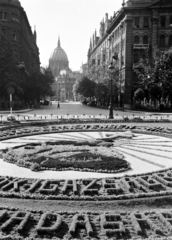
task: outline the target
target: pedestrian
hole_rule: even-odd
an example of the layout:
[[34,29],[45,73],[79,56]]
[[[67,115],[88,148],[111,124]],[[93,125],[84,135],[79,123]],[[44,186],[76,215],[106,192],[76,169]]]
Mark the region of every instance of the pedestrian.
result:
[[58,107],[56,108],[60,108],[60,103],[58,101]]

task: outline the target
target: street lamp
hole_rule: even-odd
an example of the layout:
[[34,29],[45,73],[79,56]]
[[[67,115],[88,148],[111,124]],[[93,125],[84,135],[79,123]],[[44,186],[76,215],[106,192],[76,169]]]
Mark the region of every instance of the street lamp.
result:
[[116,68],[113,66],[113,62],[111,62],[109,66],[108,67],[108,68],[110,72],[110,97],[109,112],[109,119],[113,119],[113,112],[112,97],[112,88],[113,74],[113,70]]

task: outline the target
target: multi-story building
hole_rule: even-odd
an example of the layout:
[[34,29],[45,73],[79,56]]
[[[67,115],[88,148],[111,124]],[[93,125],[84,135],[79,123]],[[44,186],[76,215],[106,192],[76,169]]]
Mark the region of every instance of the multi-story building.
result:
[[88,64],[86,62],[84,65],[83,63],[81,67],[80,68],[80,72],[82,75],[86,75],[88,72]]
[[135,89],[135,82],[138,80],[134,69],[139,67],[139,62],[143,63],[146,56],[145,53],[149,53],[150,58],[152,58],[153,48],[157,47],[163,50],[164,49],[172,47],[172,0],[129,0],[126,2],[123,0],[122,7],[119,11],[115,12],[113,17],[108,18],[108,14],[106,14],[105,20],[101,21],[100,26],[100,31],[98,37],[96,31],[91,39],[88,54],[88,66],[90,69],[108,65],[114,55],[117,54],[118,58],[115,63],[119,71],[118,83],[119,89],[118,104],[120,104],[122,98],[125,108],[131,108]]
[[39,70],[40,68],[39,50],[37,46],[36,39],[37,37],[35,28],[33,33],[27,17],[26,13],[20,3],[19,0],[0,0],[0,33],[2,33],[9,41],[11,45],[13,50],[13,54],[14,54],[19,65],[21,63],[25,65],[25,67],[26,71],[30,74],[36,70],[36,69]]
[[76,75],[70,72],[65,71],[67,70],[62,70],[61,72],[54,82],[52,86],[52,88],[55,94],[54,98],[59,101],[61,101],[63,102],[67,100],[72,100],[74,99],[73,94],[73,85],[74,85],[76,81]]
[[73,85],[75,84],[76,80],[78,77],[78,73],[77,71],[73,72],[71,70],[69,67],[69,61],[66,53],[62,48],[60,43],[60,39],[59,37],[57,46],[55,49],[52,53],[49,60],[49,66],[55,79],[54,83],[52,85],[52,89],[54,92],[55,93],[53,98],[58,100],[61,101],[69,100],[73,100]]

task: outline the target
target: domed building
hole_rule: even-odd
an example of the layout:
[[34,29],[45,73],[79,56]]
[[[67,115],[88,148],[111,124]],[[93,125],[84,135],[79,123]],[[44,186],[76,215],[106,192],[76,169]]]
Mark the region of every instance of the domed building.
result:
[[22,6],[19,0],[0,0],[0,33],[3,37],[9,41],[13,49],[12,54],[15,58],[17,64],[24,63],[26,71],[30,74],[36,70],[39,70],[40,68],[39,50],[36,43],[37,37],[36,30],[32,31],[27,15]]
[[20,0],[0,0],[0,3],[8,3],[15,4],[21,6],[21,5],[19,1]]
[[54,77],[57,78],[59,75],[62,69],[63,70],[69,70],[69,63],[67,55],[65,51],[61,48],[60,39],[58,39],[58,44],[56,49],[55,47],[55,49],[51,55],[49,61],[49,66],[51,69]]
[[54,99],[58,100],[63,102],[67,100],[73,100],[73,85],[75,84],[76,80],[76,76],[74,72],[73,73],[69,67],[69,61],[66,52],[61,48],[60,39],[59,37],[57,48],[55,48],[55,49],[51,55],[49,61],[49,67],[51,68],[53,76],[54,76],[55,80],[55,81],[52,86],[52,90],[53,90],[55,94],[53,98]]

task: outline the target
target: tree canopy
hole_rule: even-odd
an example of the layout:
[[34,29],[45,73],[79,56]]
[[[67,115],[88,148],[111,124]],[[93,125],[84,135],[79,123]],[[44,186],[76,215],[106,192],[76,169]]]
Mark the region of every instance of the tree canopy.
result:
[[95,91],[96,83],[85,76],[84,76],[79,83],[77,88],[76,92],[83,96],[87,98],[90,97],[94,97],[95,95]]
[[53,94],[53,92],[51,86],[54,80],[54,78],[50,69],[41,67],[41,71],[36,71],[30,75],[32,76],[29,77],[29,81],[26,81],[25,84],[25,100],[28,101],[35,100],[38,102],[39,102],[41,98],[45,98],[47,96],[52,96]]
[[154,61],[152,65],[148,60],[147,64],[143,65],[143,67],[136,72],[139,79],[140,87],[148,89],[149,93],[150,94],[152,98],[169,97],[172,101],[172,50],[170,49],[169,49],[165,51],[160,51],[159,49],[155,48],[153,53],[154,59]]

